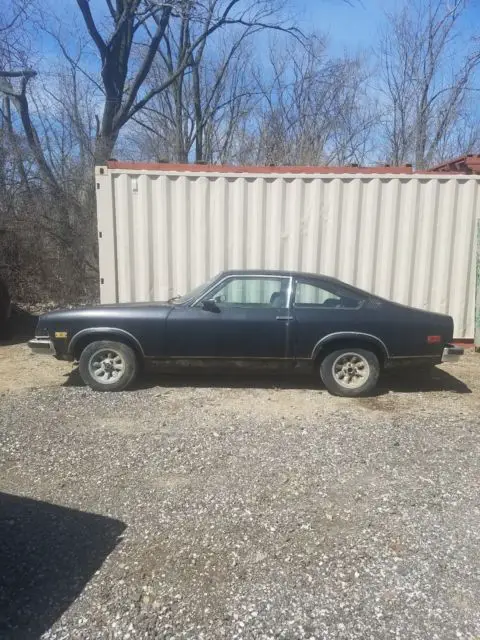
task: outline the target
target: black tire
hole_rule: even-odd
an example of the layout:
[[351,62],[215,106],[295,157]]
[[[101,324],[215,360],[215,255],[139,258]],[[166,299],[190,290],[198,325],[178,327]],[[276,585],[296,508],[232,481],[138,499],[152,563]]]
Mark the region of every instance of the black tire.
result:
[[[367,395],[373,391],[377,384],[380,373],[380,364],[376,354],[365,348],[349,347],[336,350],[326,355],[320,365],[320,376],[327,390],[334,395],[345,397],[358,397]],[[344,373],[345,384],[340,382],[339,378],[343,370],[350,365],[349,373]],[[348,385],[347,378],[352,381],[350,388]],[[334,367],[337,372],[334,376]],[[363,384],[360,378],[364,377]]]
[[[81,353],[79,361],[79,370],[83,381],[94,390],[103,392],[108,391],[112,392],[124,390],[133,382],[139,372],[139,365],[137,357],[132,348],[125,344],[113,341],[97,341],[87,345]],[[93,371],[101,371],[103,367],[104,374],[94,375]]]

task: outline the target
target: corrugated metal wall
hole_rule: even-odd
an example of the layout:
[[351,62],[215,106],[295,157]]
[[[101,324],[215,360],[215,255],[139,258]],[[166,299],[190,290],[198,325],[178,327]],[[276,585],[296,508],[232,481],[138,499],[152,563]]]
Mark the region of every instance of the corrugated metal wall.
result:
[[102,302],[160,300],[184,293],[221,270],[232,268],[253,268],[292,269],[327,274],[401,303],[450,314],[455,318],[455,337],[474,337],[474,243],[476,218],[480,216],[480,178],[471,176],[419,175],[259,175],[120,170],[97,168],[97,192]]

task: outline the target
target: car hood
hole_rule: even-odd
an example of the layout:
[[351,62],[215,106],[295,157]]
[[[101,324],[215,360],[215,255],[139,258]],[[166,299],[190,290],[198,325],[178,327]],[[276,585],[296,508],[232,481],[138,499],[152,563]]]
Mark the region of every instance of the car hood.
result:
[[[117,303],[92,305],[84,308],[89,310],[98,309],[104,309],[108,310],[117,309],[126,309],[130,308],[134,309],[151,308],[167,307],[169,308],[173,306],[172,304],[165,301],[161,302],[155,302],[150,301],[146,302],[139,302]],[[83,309],[81,307],[77,309]]]
[[168,314],[173,305],[166,302],[139,302],[135,303],[122,303],[103,305],[97,305],[65,309],[49,312],[41,316],[39,322],[41,324],[54,323],[89,319],[98,321],[102,319],[117,318],[129,318],[148,315],[162,316]]

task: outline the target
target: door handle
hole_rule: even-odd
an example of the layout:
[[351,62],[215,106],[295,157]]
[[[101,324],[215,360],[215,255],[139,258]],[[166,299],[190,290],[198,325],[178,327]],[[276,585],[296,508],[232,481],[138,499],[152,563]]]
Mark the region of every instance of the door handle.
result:
[[278,316],[277,315],[276,320],[281,321],[286,321],[293,320],[293,317],[289,316]]

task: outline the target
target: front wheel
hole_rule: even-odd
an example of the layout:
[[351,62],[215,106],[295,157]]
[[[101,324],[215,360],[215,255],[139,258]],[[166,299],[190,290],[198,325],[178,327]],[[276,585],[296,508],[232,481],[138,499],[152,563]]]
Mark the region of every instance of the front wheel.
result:
[[96,391],[121,391],[131,384],[138,373],[139,365],[135,352],[129,346],[122,343],[111,341],[98,341],[87,345],[81,354],[79,362],[79,371],[84,382]]
[[330,352],[322,361],[320,367],[320,376],[328,391],[334,395],[348,397],[355,397],[367,395],[375,388],[380,374],[380,365],[377,356],[370,350],[359,348],[346,348]]

